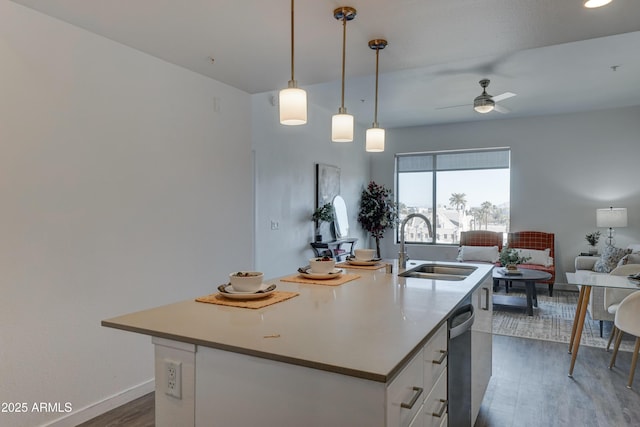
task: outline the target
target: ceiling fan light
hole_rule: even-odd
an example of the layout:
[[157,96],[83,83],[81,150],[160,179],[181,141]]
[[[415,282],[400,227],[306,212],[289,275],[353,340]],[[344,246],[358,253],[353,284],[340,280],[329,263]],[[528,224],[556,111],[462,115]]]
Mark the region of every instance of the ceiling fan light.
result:
[[367,129],[366,132],[365,147],[367,152],[383,152],[385,147],[385,129],[380,128],[375,125],[371,128]]
[[284,125],[302,125],[307,123],[307,94],[305,90],[298,88],[295,81],[289,81],[289,88],[283,89],[279,92],[279,105],[280,123]]
[[493,111],[495,106],[495,102],[491,98],[490,96],[479,95],[481,96],[476,97],[474,101],[474,109],[476,112],[484,114]]
[[585,0],[584,3],[584,7],[589,8],[596,8],[604,6],[610,3],[613,0]]
[[346,110],[341,110],[339,113],[332,116],[332,142],[352,142],[354,135],[354,116],[346,113]]

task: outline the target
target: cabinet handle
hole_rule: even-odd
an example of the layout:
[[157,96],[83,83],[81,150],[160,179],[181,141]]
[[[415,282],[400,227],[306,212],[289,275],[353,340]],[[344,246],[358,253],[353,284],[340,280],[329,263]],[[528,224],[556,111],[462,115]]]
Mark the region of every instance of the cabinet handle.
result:
[[439,402],[443,403],[439,411],[438,412],[434,412],[433,411],[432,416],[440,418],[442,417],[448,405],[448,401],[443,399],[439,399]]
[[490,295],[490,291],[488,287],[484,287],[483,289],[485,292],[485,308],[483,308],[483,310],[487,311],[489,310],[490,300],[489,302]]
[[439,360],[432,360],[433,365],[434,364],[438,364],[439,365],[443,363],[448,354],[448,351],[446,350],[440,350],[438,351],[442,354],[441,355]]
[[416,392],[413,397],[409,403],[406,403],[402,402],[400,406],[402,407],[400,408],[412,409],[419,397],[422,393],[423,392],[423,388],[414,386],[413,388],[412,386],[412,390]]

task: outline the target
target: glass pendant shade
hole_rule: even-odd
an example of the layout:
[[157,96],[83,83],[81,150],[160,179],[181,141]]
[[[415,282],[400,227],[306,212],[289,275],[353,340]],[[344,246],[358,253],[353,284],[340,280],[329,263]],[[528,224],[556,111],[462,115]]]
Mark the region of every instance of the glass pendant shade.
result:
[[491,97],[481,95],[474,100],[474,110],[479,113],[485,114],[490,112],[494,109],[495,103]]
[[383,152],[385,147],[385,130],[381,128],[375,126],[366,130],[366,138],[365,147],[367,152]]
[[302,125],[307,123],[307,95],[305,90],[296,87],[291,85],[288,88],[281,90],[279,94],[279,105],[280,123],[284,125]]
[[596,8],[601,7],[610,3],[612,1],[610,0],[585,0],[584,5],[587,8]]
[[352,142],[354,135],[354,116],[346,113],[346,112],[340,112],[332,116],[332,142]]

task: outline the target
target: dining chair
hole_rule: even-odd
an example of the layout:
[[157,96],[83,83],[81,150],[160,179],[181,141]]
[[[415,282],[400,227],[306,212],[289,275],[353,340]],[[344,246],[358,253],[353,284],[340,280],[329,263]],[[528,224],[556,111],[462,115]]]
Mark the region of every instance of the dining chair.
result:
[[622,336],[622,332],[631,334],[636,337],[634,350],[630,369],[630,373],[627,388],[631,388],[633,380],[638,357],[638,353],[640,349],[640,291],[635,291],[621,302],[616,312],[614,323],[616,327],[620,332],[616,334],[616,338],[611,361],[609,366],[609,370],[613,368],[621,341]]
[[[609,314],[615,315],[620,304],[623,299],[634,292],[633,290],[610,288],[604,288],[604,307]],[[609,273],[610,275],[625,276],[640,273],[640,264],[628,264],[617,267]],[[610,345],[616,337],[614,336],[619,332],[614,322],[614,325],[607,343],[606,350],[609,351]]]

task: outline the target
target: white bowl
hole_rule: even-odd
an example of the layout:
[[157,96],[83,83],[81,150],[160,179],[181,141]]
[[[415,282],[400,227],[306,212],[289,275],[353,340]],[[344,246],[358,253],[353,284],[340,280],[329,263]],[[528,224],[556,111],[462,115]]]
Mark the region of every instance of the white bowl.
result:
[[335,260],[331,258],[325,258],[319,257],[317,258],[313,258],[309,260],[309,264],[311,268],[311,273],[324,274],[331,272],[335,269]]
[[247,271],[242,271],[240,272],[234,272],[229,275],[231,285],[233,289],[238,292],[257,292],[260,288],[263,282],[263,272]]
[[355,249],[354,252],[357,261],[368,261],[372,260],[375,256],[376,252],[376,250],[372,249]]

